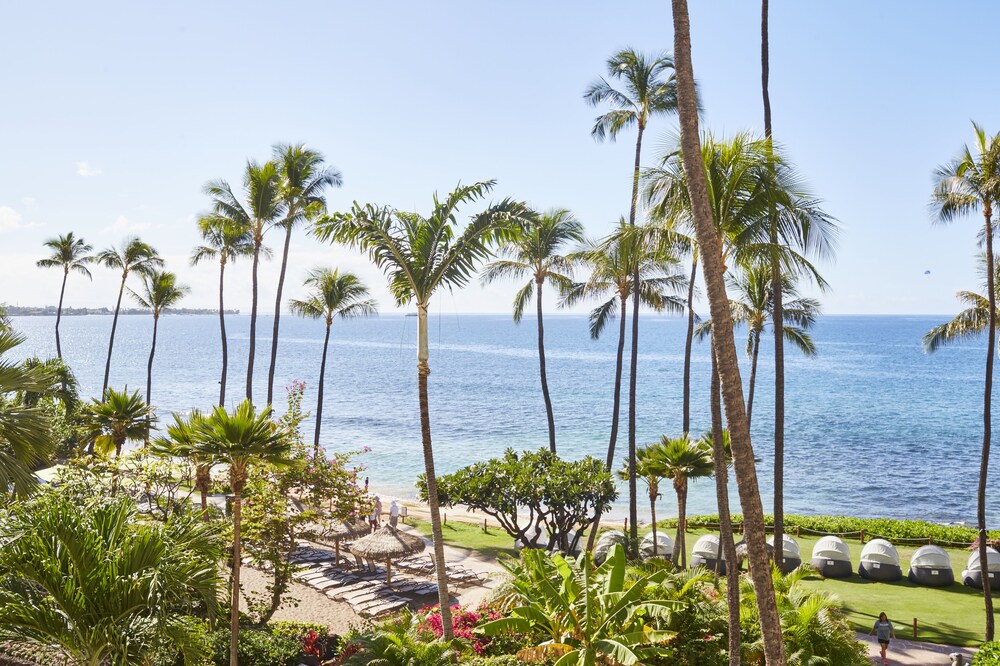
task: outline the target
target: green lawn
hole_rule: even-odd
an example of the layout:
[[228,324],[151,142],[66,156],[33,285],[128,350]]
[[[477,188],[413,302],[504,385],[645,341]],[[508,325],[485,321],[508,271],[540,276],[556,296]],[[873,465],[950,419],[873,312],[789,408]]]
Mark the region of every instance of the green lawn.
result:
[[[513,540],[506,532],[495,526],[490,526],[488,532],[484,532],[481,524],[452,521],[442,526],[444,544],[454,547],[474,551],[490,557],[496,558],[499,554],[504,553],[517,556],[513,546]],[[431,534],[431,526],[429,522],[419,520],[407,519],[406,523],[414,526],[424,536],[430,538]]]

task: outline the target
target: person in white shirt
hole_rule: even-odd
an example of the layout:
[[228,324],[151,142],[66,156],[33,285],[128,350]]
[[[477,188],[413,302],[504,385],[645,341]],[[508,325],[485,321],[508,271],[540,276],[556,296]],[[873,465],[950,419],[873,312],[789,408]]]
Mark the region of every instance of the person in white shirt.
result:
[[391,527],[396,528],[398,520],[399,514],[399,506],[395,498],[391,503],[389,513],[389,522]]

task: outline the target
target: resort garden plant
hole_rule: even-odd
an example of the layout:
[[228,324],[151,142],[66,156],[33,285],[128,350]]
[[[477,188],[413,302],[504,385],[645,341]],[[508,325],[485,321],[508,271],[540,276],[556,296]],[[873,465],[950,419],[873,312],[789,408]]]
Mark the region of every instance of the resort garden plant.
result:
[[[596,515],[607,510],[618,496],[612,476],[602,461],[589,456],[577,461],[563,460],[547,449],[517,453],[509,448],[502,457],[476,463],[437,479],[440,502],[448,507],[460,504],[495,518],[510,536],[528,548],[555,547],[568,552],[576,551],[583,530],[591,527]],[[426,496],[426,480],[422,475],[417,485],[422,498]]]

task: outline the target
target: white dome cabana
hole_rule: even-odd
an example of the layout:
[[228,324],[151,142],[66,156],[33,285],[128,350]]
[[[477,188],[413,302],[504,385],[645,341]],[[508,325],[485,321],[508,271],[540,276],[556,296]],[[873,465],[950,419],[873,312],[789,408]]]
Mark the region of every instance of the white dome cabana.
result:
[[[983,584],[983,570],[981,565],[979,549],[971,553],[968,559],[966,570],[961,573],[964,585],[982,590]],[[1000,552],[988,546],[987,551],[987,570],[990,582],[991,591],[1000,588]]]
[[597,540],[593,552],[593,557],[594,561],[598,566],[606,560],[614,545],[618,544],[625,548],[628,541],[626,534],[620,530],[610,530],[602,533]]
[[723,575],[726,571],[725,552],[724,554],[719,536],[711,534],[701,536],[695,543],[691,552],[690,565],[692,568],[700,566],[719,573]]
[[954,574],[949,554],[942,547],[934,545],[926,545],[919,548],[910,558],[910,568],[908,574],[908,579],[915,584],[931,587],[945,587],[954,583]]
[[853,572],[850,549],[847,543],[838,536],[824,536],[815,545],[812,552],[811,564],[823,576],[829,578],[841,578],[850,576]]
[[891,543],[883,539],[874,539],[865,545],[861,553],[858,574],[863,578],[883,582],[893,582],[902,579],[902,573],[898,551]]
[[[783,535],[782,564],[781,569],[783,573],[788,573],[798,568],[802,564],[800,547],[794,538],[786,534]],[[767,539],[767,544],[771,546],[771,551],[773,554],[774,544],[774,537],[773,535]]]
[[654,555],[654,541],[652,533],[645,536],[640,543],[640,554],[643,560],[650,559],[654,557],[672,560],[674,545],[673,540],[666,534],[659,532],[656,537],[655,544],[656,546]]

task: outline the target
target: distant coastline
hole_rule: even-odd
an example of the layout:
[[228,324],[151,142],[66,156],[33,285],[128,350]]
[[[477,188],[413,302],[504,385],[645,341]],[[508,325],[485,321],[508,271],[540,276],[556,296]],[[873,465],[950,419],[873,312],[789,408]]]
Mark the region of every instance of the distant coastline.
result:
[[[35,307],[2,305],[4,312],[10,316],[57,316],[57,306]],[[97,308],[79,308],[63,307],[62,316],[109,315],[114,314],[113,310],[107,307]],[[163,311],[163,314],[196,315],[218,315],[218,309],[202,308],[176,308]],[[149,315],[151,310],[139,308],[121,308],[120,315]],[[223,312],[229,315],[239,315],[240,311],[236,309],[228,309]]]

